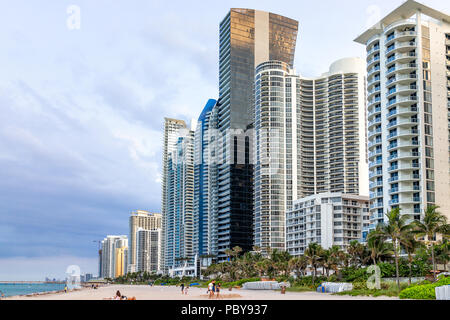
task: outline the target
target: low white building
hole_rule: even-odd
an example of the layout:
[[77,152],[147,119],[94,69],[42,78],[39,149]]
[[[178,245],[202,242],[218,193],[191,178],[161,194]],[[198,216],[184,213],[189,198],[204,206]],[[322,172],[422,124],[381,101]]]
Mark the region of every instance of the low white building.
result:
[[294,202],[293,209],[286,213],[286,247],[288,252],[292,255],[302,255],[310,243],[319,243],[323,248],[327,249],[337,244],[341,249],[346,249],[351,240],[356,240],[360,241],[364,240],[363,230],[369,226],[369,197],[339,193],[324,193],[300,199]]

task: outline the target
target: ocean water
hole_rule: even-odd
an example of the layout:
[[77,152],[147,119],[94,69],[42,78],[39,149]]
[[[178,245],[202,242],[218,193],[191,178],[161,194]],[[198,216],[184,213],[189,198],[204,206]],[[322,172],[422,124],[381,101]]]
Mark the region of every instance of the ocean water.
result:
[[64,289],[65,285],[64,283],[60,284],[52,283],[0,283],[0,292],[4,294],[6,297],[9,296],[24,295],[33,293],[44,292],[55,291]]

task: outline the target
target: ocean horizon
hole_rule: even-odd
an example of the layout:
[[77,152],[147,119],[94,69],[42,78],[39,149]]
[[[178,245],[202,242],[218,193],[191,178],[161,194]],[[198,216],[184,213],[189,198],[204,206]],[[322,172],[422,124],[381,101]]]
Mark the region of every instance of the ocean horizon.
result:
[[22,282],[0,282],[0,298],[2,293],[3,293],[5,297],[24,295],[35,293],[49,292],[63,290],[65,286],[65,283],[32,283],[30,280],[30,283]]

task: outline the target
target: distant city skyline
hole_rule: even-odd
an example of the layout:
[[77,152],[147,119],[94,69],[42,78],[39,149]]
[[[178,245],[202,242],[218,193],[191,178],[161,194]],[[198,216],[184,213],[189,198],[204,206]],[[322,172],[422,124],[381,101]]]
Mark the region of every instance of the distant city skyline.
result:
[[[40,1],[39,5],[19,0],[0,7],[0,34],[5,49],[0,52],[2,72],[0,76],[0,187],[0,280],[42,280],[46,277],[64,278],[68,265],[79,265],[82,273],[98,273],[98,246],[95,242],[110,234],[127,234],[129,211],[137,208],[159,213],[161,209],[161,184],[162,120],[165,116],[183,119],[188,123],[199,115],[207,99],[218,96],[218,23],[231,7],[253,8],[287,16],[300,22],[295,62],[296,72],[304,76],[316,76],[327,71],[330,64],[339,58],[357,56],[365,58],[365,47],[353,42],[355,38],[388,12],[400,5],[403,1],[325,1],[310,3],[294,3],[290,1],[235,1],[205,6],[203,1],[183,2],[140,1],[131,3],[123,1],[77,1],[81,11],[80,30],[67,29],[69,2]],[[430,0],[421,3],[447,13],[450,6],[447,1]]]

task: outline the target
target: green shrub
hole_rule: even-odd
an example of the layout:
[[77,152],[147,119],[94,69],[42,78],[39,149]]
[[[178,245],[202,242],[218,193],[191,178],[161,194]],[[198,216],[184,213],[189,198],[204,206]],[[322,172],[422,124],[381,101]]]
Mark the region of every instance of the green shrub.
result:
[[353,284],[353,290],[356,290],[367,289],[367,286],[365,281],[355,281],[351,284]]
[[436,300],[435,292],[435,288],[446,285],[450,285],[450,277],[442,277],[436,282],[431,284],[413,285],[401,291],[399,297],[402,299],[412,299],[431,300]]
[[328,281],[327,277],[321,276],[316,277],[314,282],[315,282],[313,287],[312,278],[312,276],[306,276],[299,278],[294,282],[294,286],[299,287],[307,287],[311,288],[319,286],[320,284],[324,282],[328,282]]
[[366,272],[367,268],[361,268],[349,267],[347,268],[343,268],[341,271],[343,281],[345,282],[366,281],[370,275]]

